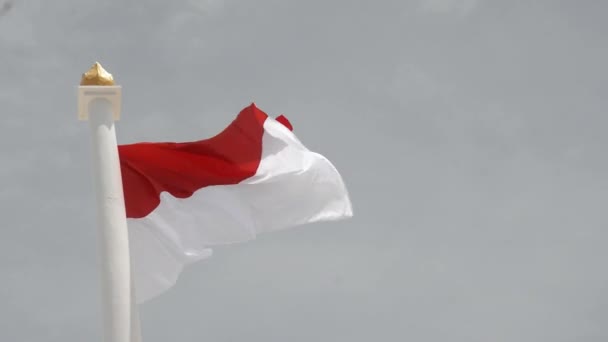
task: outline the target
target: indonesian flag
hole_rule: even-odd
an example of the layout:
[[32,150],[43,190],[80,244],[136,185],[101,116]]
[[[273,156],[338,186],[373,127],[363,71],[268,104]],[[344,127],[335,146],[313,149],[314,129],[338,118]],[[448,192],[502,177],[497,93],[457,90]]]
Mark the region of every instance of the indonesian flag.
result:
[[128,224],[133,278],[139,303],[149,300],[173,286],[184,266],[211,256],[210,246],[241,242],[253,239],[260,233],[274,231],[314,222],[342,219],[352,216],[351,202],[341,176],[331,162],[323,156],[307,149],[294,134],[290,122],[283,116],[274,119],[252,104],[240,112],[234,121],[219,134],[209,139],[184,143],[167,142],[153,143],[145,142],[118,146]]

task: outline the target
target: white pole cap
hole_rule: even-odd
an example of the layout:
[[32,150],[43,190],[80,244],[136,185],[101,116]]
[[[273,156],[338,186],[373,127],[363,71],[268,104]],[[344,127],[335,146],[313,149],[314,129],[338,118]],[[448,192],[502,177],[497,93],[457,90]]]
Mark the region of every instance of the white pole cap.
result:
[[113,116],[113,120],[119,120],[121,112],[121,86],[117,86],[114,81],[113,76],[102,67],[100,63],[96,62],[87,72],[83,72],[78,92],[78,119],[85,121],[89,119],[89,104],[96,99],[104,99],[110,102],[112,106]]

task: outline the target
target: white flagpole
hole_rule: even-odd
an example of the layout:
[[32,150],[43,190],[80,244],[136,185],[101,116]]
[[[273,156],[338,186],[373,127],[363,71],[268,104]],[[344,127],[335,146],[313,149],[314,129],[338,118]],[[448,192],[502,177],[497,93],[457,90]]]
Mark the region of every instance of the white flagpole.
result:
[[112,76],[99,63],[95,63],[91,69],[83,74],[79,89],[79,120],[89,120],[91,129],[93,153],[93,166],[98,216],[99,245],[101,268],[101,277],[104,342],[131,342],[131,282],[129,244],[123,191],[114,121],[120,119],[121,87],[115,85]]

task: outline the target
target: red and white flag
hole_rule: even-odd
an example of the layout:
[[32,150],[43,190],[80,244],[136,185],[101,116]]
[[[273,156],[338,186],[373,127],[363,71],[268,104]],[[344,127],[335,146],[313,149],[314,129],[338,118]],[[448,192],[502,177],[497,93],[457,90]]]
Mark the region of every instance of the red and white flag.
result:
[[185,265],[211,256],[211,246],[252,240],[258,234],[314,222],[343,219],[352,216],[351,202],[340,174],[327,158],[307,149],[294,134],[290,123],[285,117],[271,118],[253,104],[243,110],[229,126],[219,134],[209,139],[182,143],[167,142],[153,143],[145,142],[118,146],[129,231],[132,271],[138,302],[143,302],[162,293],[175,283]]

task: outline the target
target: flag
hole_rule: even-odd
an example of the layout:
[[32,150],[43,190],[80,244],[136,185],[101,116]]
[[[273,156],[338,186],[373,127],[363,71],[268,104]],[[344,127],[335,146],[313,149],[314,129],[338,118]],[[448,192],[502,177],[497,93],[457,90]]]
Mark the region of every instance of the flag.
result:
[[275,231],[314,222],[344,219],[352,216],[352,207],[343,179],[332,163],[322,155],[309,150],[297,138],[288,119],[283,116],[272,118],[252,104],[242,110],[238,115],[222,132],[208,139],[190,142],[143,142],[118,146],[129,234],[133,278],[138,302],[142,303],[162,293],[174,285],[184,267],[189,264],[210,257],[212,246],[241,242],[253,239],[260,233]]

